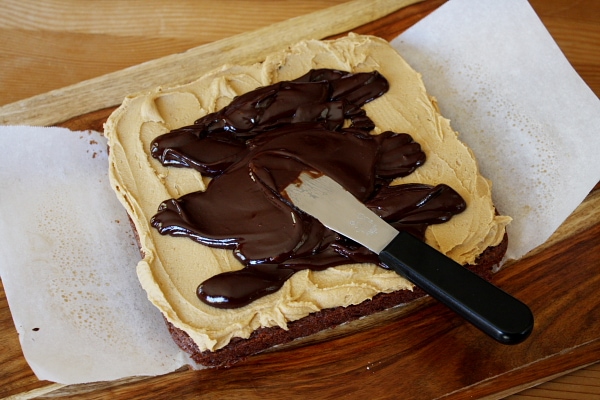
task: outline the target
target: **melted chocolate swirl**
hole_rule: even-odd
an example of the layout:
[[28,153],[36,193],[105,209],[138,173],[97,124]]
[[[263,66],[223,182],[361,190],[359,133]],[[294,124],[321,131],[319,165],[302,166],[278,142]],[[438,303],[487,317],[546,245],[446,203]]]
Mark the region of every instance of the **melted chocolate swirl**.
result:
[[162,234],[188,237],[207,246],[230,249],[245,266],[243,270],[219,274],[203,282],[198,288],[198,297],[207,304],[222,308],[240,307],[277,290],[298,270],[307,269],[319,270],[346,263],[379,263],[378,257],[362,246],[324,227],[320,222],[287,203],[279,193],[304,170],[317,170],[332,177],[375,212],[399,230],[407,230],[422,238],[427,225],[445,222],[466,207],[464,200],[447,185],[432,186],[417,184],[390,186],[391,179],[408,175],[425,162],[425,155],[408,134],[388,131],[378,135],[369,135],[374,125],[361,107],[366,103],[384,94],[388,89],[388,82],[378,72],[353,74],[335,70],[314,70],[297,79],[264,87],[235,98],[228,107],[199,119],[192,125],[177,129],[155,139],[151,148],[152,155],[168,166],[193,168],[213,178],[205,192],[196,192],[163,202],[150,223]]

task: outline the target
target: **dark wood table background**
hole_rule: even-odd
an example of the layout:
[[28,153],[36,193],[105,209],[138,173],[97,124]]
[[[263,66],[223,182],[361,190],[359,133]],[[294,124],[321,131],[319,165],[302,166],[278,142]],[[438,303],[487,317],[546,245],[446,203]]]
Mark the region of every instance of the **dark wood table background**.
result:
[[[84,385],[65,386],[37,380],[23,357],[1,282],[0,288],[0,397],[31,398],[279,398],[283,397],[348,398],[501,398],[511,395],[511,399],[552,398],[565,399],[600,398],[600,301],[598,268],[600,264],[600,198],[597,187],[549,243],[534,254],[498,273],[497,284],[524,299],[536,313],[536,330],[530,341],[516,347],[507,348],[488,342],[444,308],[431,302],[402,316],[392,314],[351,327],[320,342],[264,354],[228,370],[193,371],[183,370],[159,377]],[[0,107],[12,103],[105,74],[339,4],[345,0],[266,1],[252,0],[218,1],[107,1],[83,2],[72,0],[0,0]],[[600,96],[600,0],[533,0],[529,1],[576,70],[596,94]],[[426,0],[354,30],[363,33],[372,33],[390,39],[443,3],[445,0]],[[60,124],[74,129],[99,128],[111,109],[102,110]]]

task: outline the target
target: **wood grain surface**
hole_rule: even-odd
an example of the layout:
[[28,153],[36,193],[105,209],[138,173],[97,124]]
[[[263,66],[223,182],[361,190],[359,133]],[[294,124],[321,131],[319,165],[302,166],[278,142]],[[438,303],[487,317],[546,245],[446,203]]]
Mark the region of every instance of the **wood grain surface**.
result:
[[[201,398],[455,398],[561,399],[600,398],[600,304],[600,273],[600,191],[597,187],[549,241],[526,258],[498,273],[495,283],[528,303],[537,317],[534,335],[523,344],[507,347],[490,341],[443,307],[429,300],[405,312],[389,311],[290,347],[259,355],[228,370],[178,371],[161,377],[128,379],[94,384],[65,386],[37,380],[23,358],[1,282],[0,285],[0,398]],[[58,124],[74,129],[101,129],[102,124],[118,101],[102,94],[85,103],[85,112],[59,110],[73,105],[63,99],[75,90],[101,91],[112,81],[121,90],[161,84],[164,75],[143,76],[143,82],[131,82],[132,72],[149,75],[155,65],[172,68],[170,60],[188,60],[189,54],[211,55],[244,37],[256,40],[263,36],[249,32],[263,28],[261,35],[295,31],[269,40],[270,45],[302,36],[332,36],[348,30],[392,38],[442,4],[444,0],[429,0],[401,9],[406,2],[350,2],[343,15],[335,7],[345,0],[188,2],[179,0],[82,2],[66,0],[42,1],[2,0],[0,18],[0,115],[2,123]],[[530,2],[571,63],[596,94],[600,96],[600,1],[534,0]],[[37,106],[41,100],[54,106],[41,111]],[[177,65],[180,71],[190,66],[186,63]],[[110,86],[110,96],[121,93]],[[269,47],[259,43],[257,53]],[[301,18],[312,11],[320,13]]]
[[344,4],[327,8],[319,12],[318,16],[301,16],[238,35],[233,36],[179,53],[166,56],[156,60],[132,66],[122,70],[97,77],[4,106],[0,110],[0,124],[49,125],[120,103],[124,97],[129,94],[151,89],[157,86],[186,83],[223,64],[253,63],[262,60],[268,54],[300,40],[328,37],[351,29],[384,16],[400,8],[415,3],[421,0],[372,0],[368,2],[355,0],[348,5]]

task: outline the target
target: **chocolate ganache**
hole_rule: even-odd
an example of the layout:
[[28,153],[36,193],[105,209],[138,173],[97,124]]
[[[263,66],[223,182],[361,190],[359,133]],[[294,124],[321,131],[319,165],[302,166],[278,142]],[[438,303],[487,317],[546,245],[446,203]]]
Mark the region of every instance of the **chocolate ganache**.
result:
[[278,290],[296,271],[306,269],[319,270],[346,263],[379,263],[377,254],[323,226],[319,221],[297,209],[279,193],[304,170],[316,171],[329,175],[372,210],[398,230],[407,230],[422,239],[427,225],[445,222],[467,206],[458,193],[445,184],[434,186],[419,184],[389,185],[394,178],[408,175],[425,162],[425,154],[408,134],[387,131],[377,135],[368,134],[375,126],[361,107],[388,91],[388,81],[377,72],[355,74],[334,70],[322,69],[311,71],[302,77],[260,88],[235,98],[227,107],[198,119],[194,124],[174,130],[155,139],[151,146],[151,154],[166,166],[193,168],[212,178],[205,191],[194,192],[162,203],[150,224],[162,234],[188,237],[205,245],[233,250],[235,257],[246,266],[241,270],[216,275],[199,285],[197,295],[204,302],[218,308],[240,308],[258,298]]

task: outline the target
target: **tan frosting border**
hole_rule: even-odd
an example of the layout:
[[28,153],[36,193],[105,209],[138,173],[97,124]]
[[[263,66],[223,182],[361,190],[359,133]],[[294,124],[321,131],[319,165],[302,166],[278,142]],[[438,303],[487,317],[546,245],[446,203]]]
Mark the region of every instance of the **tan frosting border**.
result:
[[244,66],[224,66],[188,84],[153,91],[127,97],[104,125],[110,148],[109,175],[114,190],[131,217],[139,236],[143,259],[137,266],[138,276],[151,301],[173,325],[187,332],[201,350],[215,350],[224,346],[234,337],[246,338],[258,327],[280,326],[285,329],[287,322],[296,320],[321,309],[360,303],[378,293],[413,288],[410,283],[396,274],[373,265],[347,265],[318,272],[304,271],[293,276],[280,291],[239,309],[219,310],[201,303],[195,296],[196,285],[218,272],[242,268],[231,252],[205,247],[187,239],[161,236],[148,224],[161,201],[205,188],[206,180],[195,171],[163,167],[149,156],[149,143],[157,135],[190,123],[201,116],[225,106],[237,95],[277,81],[296,78],[312,68],[333,68],[357,72],[377,70],[390,81],[390,92],[364,107],[377,126],[375,133],[389,130],[410,133],[428,155],[425,165],[398,182],[447,183],[467,200],[467,210],[447,223],[429,227],[426,236],[427,242],[461,263],[472,263],[485,248],[500,243],[510,218],[496,215],[491,198],[491,183],[479,174],[477,164],[470,150],[459,141],[448,120],[440,116],[434,101],[428,97],[420,77],[386,41],[376,37],[351,34],[333,41],[304,41],[270,56],[262,63]]

